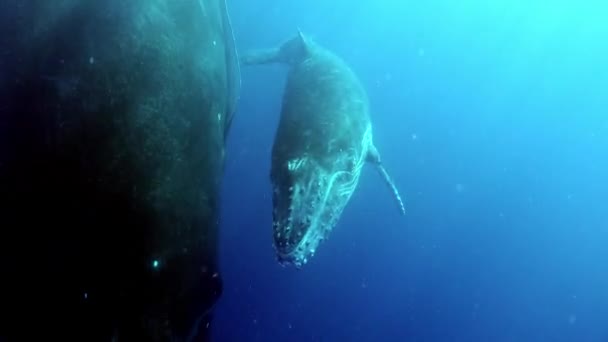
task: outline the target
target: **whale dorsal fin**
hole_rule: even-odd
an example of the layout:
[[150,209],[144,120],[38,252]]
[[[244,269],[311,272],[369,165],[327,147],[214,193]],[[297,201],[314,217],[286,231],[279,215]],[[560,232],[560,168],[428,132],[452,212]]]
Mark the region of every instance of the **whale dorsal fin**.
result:
[[282,63],[292,65],[297,63],[306,58],[311,53],[311,40],[303,34],[299,28],[296,36],[284,42],[280,47],[267,49],[253,50],[243,54],[240,60],[243,65],[267,64],[272,63]]
[[400,210],[403,215],[405,214],[405,208],[402,199],[396,186],[386,170],[383,165],[381,161],[380,155],[376,147],[372,143],[368,149],[367,160],[368,162],[373,163],[380,174],[385,183],[390,189],[393,193],[393,196],[396,201],[398,206]]
[[311,53],[312,44],[312,40],[310,36],[305,35],[301,30],[299,27],[297,30],[298,31],[298,35],[300,47],[300,49],[299,53],[300,57],[304,57]]

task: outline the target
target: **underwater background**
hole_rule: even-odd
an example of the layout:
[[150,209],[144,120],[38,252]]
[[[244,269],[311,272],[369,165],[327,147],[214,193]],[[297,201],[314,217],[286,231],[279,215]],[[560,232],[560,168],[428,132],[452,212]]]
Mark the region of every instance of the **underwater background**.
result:
[[600,1],[399,1],[395,0],[337,1],[231,0],[229,4],[238,50],[277,46],[296,34],[298,28],[343,58],[361,78],[369,94],[375,143],[405,200],[407,215],[401,216],[381,178],[370,165],[364,168],[358,189],[329,239],[321,244],[315,257],[300,270],[277,264],[272,245],[272,211],[270,179],[270,150],[278,121],[287,67],[278,65],[243,67],[240,105],[230,133],[222,195],[221,262],[225,290],[217,305],[213,330],[218,341],[608,341],[608,42],[608,5]]

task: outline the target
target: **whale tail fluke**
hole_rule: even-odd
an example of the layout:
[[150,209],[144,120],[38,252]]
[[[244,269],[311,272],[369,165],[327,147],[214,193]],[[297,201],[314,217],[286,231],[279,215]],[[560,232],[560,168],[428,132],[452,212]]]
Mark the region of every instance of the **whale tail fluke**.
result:
[[370,145],[367,156],[367,160],[375,165],[377,169],[385,183],[390,189],[393,193],[393,196],[402,214],[405,215],[405,207],[403,201],[395,184],[382,164],[379,152],[373,144]]
[[272,63],[279,62],[279,58],[280,48],[272,48],[266,49],[254,50],[241,54],[240,59],[240,63],[245,66],[250,65],[255,65]]

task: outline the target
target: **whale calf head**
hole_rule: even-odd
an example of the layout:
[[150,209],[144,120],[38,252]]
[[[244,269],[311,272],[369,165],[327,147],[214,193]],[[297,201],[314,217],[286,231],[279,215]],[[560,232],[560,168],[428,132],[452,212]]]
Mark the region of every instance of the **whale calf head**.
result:
[[273,190],[273,241],[279,262],[283,264],[292,264],[298,267],[304,266],[315,253],[321,241],[326,239],[337,223],[343,211],[356,188],[365,159],[364,153],[360,150],[351,149],[332,156],[325,156],[321,158],[305,154],[290,158],[273,158],[273,164],[271,172],[271,179]]

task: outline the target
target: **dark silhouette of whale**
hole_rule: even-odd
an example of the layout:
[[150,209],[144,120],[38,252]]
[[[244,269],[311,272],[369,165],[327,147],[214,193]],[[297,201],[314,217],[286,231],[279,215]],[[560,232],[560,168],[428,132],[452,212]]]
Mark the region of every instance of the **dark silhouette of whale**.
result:
[[217,263],[219,206],[219,189],[223,172],[225,141],[237,102],[239,90],[239,67],[225,0],[65,0],[38,1],[0,0],[0,270],[0,341],[64,340],[69,341],[207,341],[213,307],[222,292],[222,277]]
[[401,197],[381,162],[380,154],[373,143],[368,101],[365,90],[355,74],[342,59],[309,39],[300,32],[297,36],[277,48],[247,52],[240,58],[243,65],[271,63],[287,63],[290,68],[284,91],[280,120],[276,134],[272,151],[271,179],[273,190],[273,222],[274,244],[279,261],[301,267],[313,256],[319,244],[334,228],[357,186],[363,166],[368,162],[374,164],[393,193],[400,210],[405,213]]

